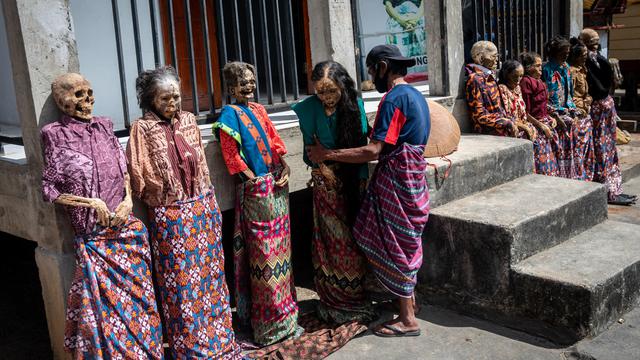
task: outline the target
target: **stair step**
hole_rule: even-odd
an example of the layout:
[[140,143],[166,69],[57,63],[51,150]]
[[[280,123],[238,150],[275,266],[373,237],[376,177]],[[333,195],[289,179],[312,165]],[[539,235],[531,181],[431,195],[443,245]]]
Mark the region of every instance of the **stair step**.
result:
[[[434,166],[428,166],[428,183],[430,191],[430,203],[433,208],[513,180],[519,177],[533,173],[533,149],[530,141],[520,139],[482,135],[464,134],[461,138],[457,151],[447,156],[451,162],[451,166],[447,160],[440,158],[427,158],[428,162]],[[448,179],[442,180],[438,176],[442,177],[450,166]]]
[[596,335],[636,304],[640,294],[640,225],[612,221],[608,220],[554,247],[539,253],[514,265],[512,269],[512,279],[515,307],[529,317],[541,320],[573,331],[578,338]]
[[510,266],[536,253],[549,248],[605,220],[607,216],[606,191],[602,184],[583,182],[540,175],[527,175],[501,185],[433,209],[423,237],[424,249],[424,264],[420,273],[421,278],[431,286],[449,286],[489,297],[508,292]]

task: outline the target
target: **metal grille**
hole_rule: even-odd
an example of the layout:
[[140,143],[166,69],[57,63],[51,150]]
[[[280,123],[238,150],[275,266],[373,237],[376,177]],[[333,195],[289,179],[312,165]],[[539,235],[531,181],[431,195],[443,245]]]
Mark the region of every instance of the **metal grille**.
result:
[[484,40],[491,41],[497,46],[501,59],[516,59],[521,52],[528,51],[533,51],[543,55],[544,45],[551,37],[564,33],[565,5],[563,1],[545,0],[463,0],[463,26],[465,46],[465,57],[470,61],[470,47],[477,41]]
[[[223,103],[228,103],[230,99],[222,96],[222,66],[228,61],[238,60],[254,64],[257,70],[257,88],[255,100],[268,105],[282,104],[300,98],[300,88],[307,89],[307,77],[298,75],[305,72],[306,58],[298,59],[296,54],[305,54],[304,21],[302,2],[291,0],[148,0],[153,46],[154,62],[170,64],[176,68],[182,80],[183,108],[210,120]],[[121,24],[132,22],[137,72],[143,71],[141,32],[136,3],[141,0],[131,0],[131,19],[123,19],[118,11],[118,0],[111,0],[124,120],[127,129],[132,119],[129,109],[129,99],[127,95],[127,81],[135,81],[126,77]]]

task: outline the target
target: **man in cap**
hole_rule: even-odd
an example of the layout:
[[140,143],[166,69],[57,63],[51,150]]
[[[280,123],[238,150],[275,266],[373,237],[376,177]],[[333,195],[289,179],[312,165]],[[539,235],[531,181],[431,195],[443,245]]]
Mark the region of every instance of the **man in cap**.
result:
[[430,130],[430,118],[428,105],[423,95],[404,80],[408,68],[416,64],[415,59],[402,56],[398,48],[392,45],[380,45],[373,48],[366,57],[366,64],[377,91],[386,93],[380,102],[368,145],[357,148],[330,150],[317,143],[307,147],[307,154],[314,163],[326,161],[350,163],[362,163],[379,160],[373,174],[359,214],[354,227],[354,238],[365,255],[376,278],[388,291],[398,297],[400,308],[399,317],[384,323],[373,330],[376,335],[385,337],[418,336],[420,331],[415,315],[415,300],[414,291],[417,273],[422,263],[422,234],[429,214],[429,198],[425,174],[427,164],[423,156]]

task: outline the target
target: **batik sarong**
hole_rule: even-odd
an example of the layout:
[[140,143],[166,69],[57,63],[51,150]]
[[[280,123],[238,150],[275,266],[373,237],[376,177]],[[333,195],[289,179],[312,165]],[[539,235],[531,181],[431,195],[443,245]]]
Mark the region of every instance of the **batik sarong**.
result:
[[591,109],[591,116],[593,120],[594,153],[595,161],[595,170],[594,181],[602,183],[607,187],[609,199],[613,199],[618,195],[622,193],[622,178],[618,162],[618,156],[616,146],[616,110],[613,98],[609,96],[605,99],[593,101]]
[[534,141],[534,153],[535,173],[538,174],[550,176],[558,176],[559,170],[553,144],[559,142],[559,138],[556,129],[551,126],[551,119],[548,117],[541,119],[541,122],[549,128],[551,133],[551,137],[547,137],[544,132],[539,130],[537,136],[536,141]]
[[575,180],[593,181],[595,166],[594,160],[593,131],[592,121],[590,115],[578,116],[574,119],[572,130],[573,134],[574,168],[575,166],[574,178]]
[[237,185],[236,191],[237,199],[235,211],[234,254],[237,312],[241,325],[246,326],[251,325],[255,342],[262,345],[269,345],[295,334],[297,330],[298,310],[291,266],[291,252],[288,186],[279,187],[275,185],[275,178],[272,172]]
[[314,226],[312,241],[312,258],[314,270],[314,281],[316,290],[320,298],[320,304],[318,308],[318,315],[323,321],[340,324],[350,321],[370,322],[375,318],[375,313],[370,303],[367,301],[363,283],[367,268],[366,260],[353,239],[351,229],[346,223],[347,213],[344,198],[339,190],[339,178],[328,182],[319,169],[314,169],[312,173]]
[[354,239],[364,253],[373,272],[381,283],[391,292],[397,296],[408,298],[413,295],[417,273],[422,263],[422,234],[428,218],[429,210],[429,197],[425,174],[427,163],[423,156],[424,146],[414,146],[406,143],[380,159],[375,169],[362,206],[354,227]]
[[210,192],[195,198],[151,209],[152,221],[151,236],[159,298],[172,358],[177,359],[240,359],[239,348],[235,342],[228,291],[224,273],[224,257],[221,239],[221,215],[212,189]]
[[69,293],[67,305],[65,336],[65,348],[72,353],[75,359],[161,359],[163,355],[161,321],[158,313],[151,274],[151,256],[147,236],[147,229],[140,220],[130,217],[126,224],[120,227],[103,228],[93,233],[75,239],[76,261],[75,275]]
[[574,131],[573,128],[573,118],[567,115],[559,115],[556,121],[561,121],[565,124],[565,128],[561,127],[561,125],[557,125],[555,129],[558,136],[557,139],[553,139],[552,144],[552,148],[558,164],[558,176],[563,178],[574,179],[575,175],[575,168],[573,144]]

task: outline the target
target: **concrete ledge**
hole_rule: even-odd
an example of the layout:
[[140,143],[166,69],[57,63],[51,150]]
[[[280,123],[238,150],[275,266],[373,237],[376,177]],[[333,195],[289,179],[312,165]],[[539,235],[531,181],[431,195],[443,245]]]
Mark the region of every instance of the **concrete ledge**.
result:
[[515,265],[512,271],[516,309],[526,315],[569,329],[575,333],[577,337],[594,336],[606,329],[608,325],[637,304],[640,293],[640,244],[638,237],[640,226],[632,224],[611,221],[607,221],[557,246],[540,253]]
[[483,135],[465,134],[461,136],[461,140],[457,151],[445,157],[452,161],[448,179],[443,180],[439,177],[444,176],[449,166],[449,162],[442,158],[428,158],[429,163],[433,165],[428,168],[428,182],[432,207],[436,207],[441,205],[533,173],[533,147],[530,141],[512,138]]
[[509,274],[511,265],[527,257],[551,247],[605,220],[607,215],[606,193],[603,185],[538,175],[528,175],[502,185],[433,209],[423,237],[424,253],[424,264],[419,274],[422,280],[431,287],[449,288],[461,290],[492,302],[497,295],[508,295],[510,279]]

